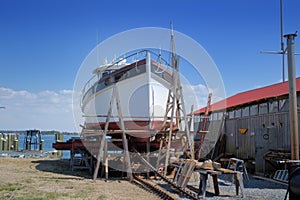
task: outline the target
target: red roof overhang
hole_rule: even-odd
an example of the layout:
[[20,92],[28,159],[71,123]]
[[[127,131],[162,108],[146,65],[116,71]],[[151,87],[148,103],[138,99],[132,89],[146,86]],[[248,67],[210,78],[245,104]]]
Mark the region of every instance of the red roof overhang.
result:
[[[236,94],[223,100],[217,102],[211,105],[209,109],[210,112],[223,110],[238,106],[240,106],[244,104],[250,104],[254,102],[255,102],[272,98],[281,97],[279,96],[287,95],[289,92],[288,85],[288,81],[268,86],[248,91]],[[300,91],[300,78],[296,78],[296,84],[297,92]],[[194,112],[194,114],[201,114],[205,112],[205,107]]]

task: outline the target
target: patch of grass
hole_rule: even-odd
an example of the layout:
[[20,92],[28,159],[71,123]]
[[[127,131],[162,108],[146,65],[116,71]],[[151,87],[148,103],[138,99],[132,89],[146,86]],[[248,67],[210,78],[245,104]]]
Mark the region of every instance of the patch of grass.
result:
[[42,197],[21,197],[17,198],[13,198],[16,200],[46,200],[46,198]]
[[37,193],[33,193],[27,196],[17,197],[13,199],[15,200],[55,200],[60,198],[58,197],[66,196],[66,194],[64,193],[48,192],[42,192],[38,194]]
[[82,199],[87,198],[93,191],[94,193],[94,187],[90,186],[86,186],[88,187],[85,187],[80,190],[73,195],[74,198]]
[[0,191],[11,191],[20,190],[21,186],[21,184],[19,183],[7,183],[0,185]]
[[98,197],[98,200],[104,200],[108,198],[106,195],[102,194]]
[[62,194],[54,192],[47,192],[46,197],[46,199],[53,200],[58,199],[58,197],[62,195]]
[[30,184],[35,182],[31,179],[26,179],[22,181],[25,182],[23,183]]
[[70,186],[72,185],[68,186],[65,186],[65,189],[74,189],[74,186]]

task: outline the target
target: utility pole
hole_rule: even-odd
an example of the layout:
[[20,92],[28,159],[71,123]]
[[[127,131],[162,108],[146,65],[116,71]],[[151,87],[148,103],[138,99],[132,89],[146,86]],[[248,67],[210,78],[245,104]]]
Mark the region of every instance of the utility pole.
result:
[[290,132],[291,152],[291,160],[299,160],[299,152],[298,131],[298,121],[297,100],[296,86],[295,67],[295,54],[294,45],[295,37],[298,35],[296,33],[292,34],[287,34],[283,36],[287,39],[287,43],[288,65],[288,71],[289,93],[289,110],[290,128]]

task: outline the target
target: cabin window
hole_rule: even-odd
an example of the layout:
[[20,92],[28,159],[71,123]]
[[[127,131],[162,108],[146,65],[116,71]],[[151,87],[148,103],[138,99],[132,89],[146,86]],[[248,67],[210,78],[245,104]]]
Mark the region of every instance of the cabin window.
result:
[[[84,96],[83,100],[90,96],[95,92],[97,92],[105,88],[106,87],[111,85],[119,81],[135,76],[146,72],[146,68],[145,64],[143,65],[137,66],[125,71],[120,71],[119,73],[115,74],[110,77],[104,78],[115,71],[117,70],[106,70],[102,73],[102,77],[98,83],[96,84],[87,91]],[[94,89],[95,87],[95,91]]]
[[127,79],[128,78],[141,74],[146,72],[146,65],[142,65],[135,67],[129,70],[128,71],[128,75]]
[[262,103],[260,104],[259,105],[259,114],[264,114],[268,113],[268,104],[266,103]]
[[250,106],[250,114],[251,116],[256,115],[258,115],[258,105],[257,104],[255,105]]
[[102,81],[97,84],[96,91],[94,92],[97,92],[101,90],[106,87],[105,83]]
[[110,74],[111,72],[111,70],[106,70],[102,73],[102,77],[104,77]]
[[160,77],[169,82],[171,82],[172,78],[172,77],[166,70],[163,66],[160,67],[155,65],[151,65],[151,72],[156,75]]
[[247,107],[242,108],[242,117],[246,117],[250,115],[250,111],[249,106],[245,106]]

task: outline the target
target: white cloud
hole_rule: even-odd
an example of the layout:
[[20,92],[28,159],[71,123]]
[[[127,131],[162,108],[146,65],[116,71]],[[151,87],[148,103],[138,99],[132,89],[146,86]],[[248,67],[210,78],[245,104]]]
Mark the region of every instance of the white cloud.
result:
[[192,105],[194,105],[194,111],[195,111],[206,106],[207,104],[208,98],[208,94],[212,92],[212,96],[211,103],[212,104],[221,100],[225,98],[224,97],[220,97],[216,95],[220,93],[219,89],[220,90],[219,88],[211,89],[213,88],[206,88],[208,87],[202,84],[194,85],[184,84],[182,85],[183,89],[184,100],[185,102],[187,114],[189,112]]
[[184,84],[182,85],[183,89],[183,93],[185,104],[186,109],[187,113],[189,113],[192,105],[194,105],[194,111],[203,107],[206,105],[208,94],[208,88],[204,85],[201,84],[195,85]]
[[15,130],[21,130],[33,128],[36,128],[44,130],[50,130],[73,131],[75,130],[73,119],[72,104],[72,90],[62,90],[58,92],[47,90],[37,93],[32,93],[28,91],[24,90],[17,91],[7,88],[2,87],[0,90],[0,106],[4,106],[7,108],[0,111],[0,130],[4,129]]

